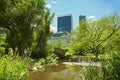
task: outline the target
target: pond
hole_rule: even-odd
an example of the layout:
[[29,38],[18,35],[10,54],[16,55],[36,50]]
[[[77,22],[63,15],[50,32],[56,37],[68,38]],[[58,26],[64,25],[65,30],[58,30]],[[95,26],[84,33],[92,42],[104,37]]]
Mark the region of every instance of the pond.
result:
[[45,66],[41,68],[37,71],[30,72],[29,76],[28,76],[27,80],[80,80],[80,71],[82,67],[79,65],[80,66],[76,65],[72,65],[60,63],[59,64],[53,65],[45,65]]

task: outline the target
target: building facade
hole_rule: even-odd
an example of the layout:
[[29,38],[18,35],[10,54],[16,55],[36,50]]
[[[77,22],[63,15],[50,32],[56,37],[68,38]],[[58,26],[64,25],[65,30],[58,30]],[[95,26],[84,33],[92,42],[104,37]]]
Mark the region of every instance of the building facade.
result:
[[79,18],[79,25],[81,21],[86,20],[86,16],[84,15],[80,15]]
[[69,14],[67,15],[58,16],[57,21],[57,32],[69,32],[70,33],[73,26],[73,20],[72,15]]
[[70,43],[70,33],[66,33],[60,32],[58,33],[54,33],[50,39],[48,40],[48,44],[53,43],[51,44],[56,44],[58,40],[61,40],[63,44],[67,44]]

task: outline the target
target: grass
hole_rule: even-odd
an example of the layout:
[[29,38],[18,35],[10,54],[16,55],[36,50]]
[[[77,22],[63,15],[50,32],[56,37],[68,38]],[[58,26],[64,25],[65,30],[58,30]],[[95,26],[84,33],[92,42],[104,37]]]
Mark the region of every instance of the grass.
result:
[[94,66],[84,67],[81,72],[82,74],[82,80],[119,80],[120,78],[120,53],[114,52],[108,55],[110,55],[109,59],[108,56],[106,59],[106,56],[102,57],[101,62],[102,63],[101,67],[97,68]]

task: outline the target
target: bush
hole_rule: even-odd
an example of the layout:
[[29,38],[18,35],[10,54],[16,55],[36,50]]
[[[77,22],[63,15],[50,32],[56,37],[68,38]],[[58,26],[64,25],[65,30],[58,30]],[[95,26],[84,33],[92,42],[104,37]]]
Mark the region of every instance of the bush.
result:
[[58,40],[56,43],[55,48],[62,48],[63,47],[63,43],[62,40]]
[[49,53],[55,52],[54,51],[55,45],[51,43],[47,45],[47,49]]
[[5,55],[5,48],[4,47],[0,47],[0,57],[4,55]]
[[94,66],[88,66],[90,67],[85,67],[83,68],[81,74],[82,72],[82,80],[101,80],[102,78],[102,74],[99,69],[100,68],[98,68]]
[[57,63],[58,57],[53,53],[51,54],[50,55],[46,57],[47,63],[51,63],[56,64]]
[[109,54],[110,56],[109,60],[107,57],[107,60],[105,56],[103,60],[102,59],[102,63],[101,67],[98,68],[98,69],[95,67],[90,67],[92,66],[86,67],[85,66],[82,70],[82,76],[83,74],[82,79],[83,80],[119,80],[120,78],[120,53],[119,52],[115,52],[111,54]]
[[39,52],[41,51],[35,50],[37,51],[32,51],[31,55],[29,56],[34,59],[45,58],[46,55],[42,53]]
[[115,52],[111,54],[112,58],[107,60],[105,58],[102,63],[103,65],[102,69],[103,75],[103,80],[119,80],[120,78],[120,53],[116,52]]
[[46,63],[46,59],[45,58],[41,58],[40,60],[39,58],[38,64],[42,65]]
[[27,68],[28,66],[28,61],[27,63],[24,59],[23,61],[19,56],[13,56],[15,57],[11,56],[13,57],[9,56],[6,55],[0,58],[0,80],[25,80],[27,76],[28,72]]

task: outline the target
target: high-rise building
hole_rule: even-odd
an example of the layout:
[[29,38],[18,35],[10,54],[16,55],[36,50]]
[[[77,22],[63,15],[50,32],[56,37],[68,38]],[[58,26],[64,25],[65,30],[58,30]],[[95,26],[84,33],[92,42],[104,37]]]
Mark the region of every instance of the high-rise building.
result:
[[71,14],[66,15],[58,16],[57,21],[57,32],[69,32],[70,34],[73,24],[73,19]]
[[79,18],[79,23],[84,20],[86,20],[86,16],[84,15],[80,15]]

